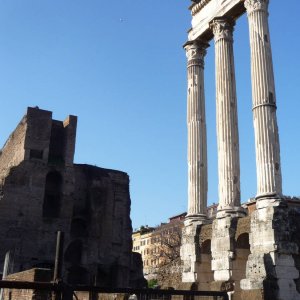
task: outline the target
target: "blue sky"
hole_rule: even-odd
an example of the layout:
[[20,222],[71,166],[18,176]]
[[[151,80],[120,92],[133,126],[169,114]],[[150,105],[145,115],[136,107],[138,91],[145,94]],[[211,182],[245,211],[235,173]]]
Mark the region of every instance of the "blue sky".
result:
[[[75,161],[125,171],[130,175],[130,187],[132,203],[131,215],[134,228],[144,224],[155,225],[167,220],[171,216],[187,210],[186,117],[186,60],[182,45],[186,41],[191,19],[188,9],[190,2],[186,0],[165,0],[161,1],[129,0],[106,1],[102,0],[0,0],[0,141],[2,145],[24,114],[27,106],[36,106],[53,111],[55,119],[64,119],[69,113],[79,117]],[[283,180],[283,192],[288,195],[299,195],[300,149],[300,102],[298,90],[300,82],[299,0],[290,0],[285,7],[281,1],[270,0],[270,26],[277,96]],[[243,202],[256,194],[255,162],[251,99],[249,36],[246,15],[238,20],[234,34],[234,44],[238,100],[241,161],[241,191]],[[209,203],[217,202],[217,162],[215,110],[214,48],[212,42],[206,58],[205,76],[209,166]]]

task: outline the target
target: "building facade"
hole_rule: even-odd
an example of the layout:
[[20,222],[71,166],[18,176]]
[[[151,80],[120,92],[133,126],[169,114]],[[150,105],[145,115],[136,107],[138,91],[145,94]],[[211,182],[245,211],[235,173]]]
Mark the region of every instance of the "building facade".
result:
[[[181,214],[170,217],[167,223],[162,223],[158,226],[154,227],[143,226],[133,232],[132,237],[133,244],[132,251],[141,254],[143,263],[143,269],[144,275],[147,280],[158,278],[158,274],[168,265],[172,265],[175,273],[181,272],[180,265],[181,265],[180,258],[180,248],[182,240],[182,231],[184,224],[185,217],[187,213],[181,213]],[[214,204],[207,207],[206,213],[209,219],[213,220],[215,218],[218,205]],[[179,288],[179,281],[175,286]]]

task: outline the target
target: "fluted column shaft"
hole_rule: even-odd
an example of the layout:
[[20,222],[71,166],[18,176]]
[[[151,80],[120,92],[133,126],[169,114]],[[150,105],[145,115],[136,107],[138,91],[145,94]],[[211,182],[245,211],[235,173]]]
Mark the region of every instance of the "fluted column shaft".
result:
[[245,0],[245,5],[248,16],[250,37],[251,59],[252,92],[253,106],[253,115],[255,136],[256,154],[257,182],[257,198],[272,196],[280,196],[282,192],[282,183],[280,161],[280,151],[276,112],[276,99],[270,38],[268,20],[268,0]]
[[188,138],[188,213],[187,218],[198,220],[196,219],[206,218],[207,198],[207,146],[206,129],[205,106],[204,81],[204,58],[208,44],[198,41],[186,43],[185,48],[188,61],[187,68],[188,77],[187,114]]
[[237,109],[236,90],[235,74],[233,50],[233,31],[234,21],[228,18],[215,18],[210,25],[214,34],[215,46],[216,90],[217,131],[218,151],[218,165],[219,187],[219,201],[218,212],[222,211],[226,213],[232,213],[240,209],[240,171],[239,148],[238,125]]

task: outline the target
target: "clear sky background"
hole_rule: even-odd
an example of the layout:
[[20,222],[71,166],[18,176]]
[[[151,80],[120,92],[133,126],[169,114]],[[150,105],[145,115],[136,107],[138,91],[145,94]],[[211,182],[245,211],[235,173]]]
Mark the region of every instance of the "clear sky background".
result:
[[[63,120],[69,113],[79,117],[75,161],[125,171],[130,175],[130,187],[132,203],[131,215],[134,229],[144,224],[155,225],[165,221],[171,216],[187,210],[187,168],[186,95],[186,59],[182,46],[187,38],[186,32],[190,27],[191,17],[188,8],[190,0],[116,0],[112,1],[94,0],[0,0],[0,141],[2,145],[25,113],[27,106],[34,106],[53,111],[55,119]],[[299,36],[300,20],[299,16],[300,0],[278,1],[270,0],[270,26],[276,84],[284,193],[288,195],[300,195],[299,181],[300,165],[300,99],[299,95],[300,77],[300,45]],[[238,20],[234,34],[235,42],[234,46],[237,83],[241,163],[241,184],[242,202],[254,196],[256,192],[255,155],[251,103],[250,58],[247,18],[244,16]],[[218,198],[214,65],[214,47],[212,42],[206,57],[205,75],[209,168],[209,203],[217,202]]]

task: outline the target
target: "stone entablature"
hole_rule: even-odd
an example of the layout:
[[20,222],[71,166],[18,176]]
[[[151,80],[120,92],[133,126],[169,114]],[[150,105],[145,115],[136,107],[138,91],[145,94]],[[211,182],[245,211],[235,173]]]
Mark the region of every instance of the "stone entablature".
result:
[[226,0],[222,1],[218,0],[202,0],[195,4],[190,7],[193,18],[192,19],[192,27],[188,35],[188,40],[191,41],[195,40],[201,37],[209,37],[210,40],[213,37],[211,33],[209,24],[214,18],[218,17],[222,17],[230,15],[230,17],[236,18],[245,11],[243,4],[244,0]]

